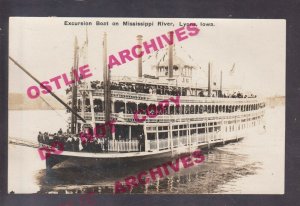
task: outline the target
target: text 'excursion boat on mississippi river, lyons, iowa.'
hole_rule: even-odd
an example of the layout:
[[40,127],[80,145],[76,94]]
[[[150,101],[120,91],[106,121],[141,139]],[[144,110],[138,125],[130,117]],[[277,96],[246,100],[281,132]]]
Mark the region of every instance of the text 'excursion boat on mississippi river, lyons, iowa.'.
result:
[[[214,145],[222,145],[232,141],[237,141],[249,135],[249,131],[256,130],[264,125],[263,121],[265,105],[264,101],[255,95],[236,90],[222,89],[222,72],[220,72],[220,81],[218,89],[212,81],[212,70],[210,62],[208,66],[208,87],[200,87],[192,83],[193,71],[195,67],[186,63],[174,54],[174,44],[169,46],[162,61],[157,62],[152,68],[154,75],[143,75],[142,68],[142,56],[137,61],[138,77],[133,78],[127,76],[117,77],[111,76],[111,72],[107,65],[107,47],[106,34],[104,34],[103,43],[103,81],[93,81],[83,80],[74,84],[66,90],[68,97],[67,110],[70,114],[67,138],[76,138],[72,143],[64,142],[64,150],[60,153],[53,153],[46,159],[47,169],[66,163],[77,166],[97,166],[97,164],[108,163],[114,164],[123,161],[148,161],[153,158],[163,158],[191,152],[198,148],[209,148]],[[78,59],[80,54],[77,40],[75,40],[74,69],[78,68]],[[137,44],[142,45],[142,35],[137,35]],[[39,145],[43,147],[52,145],[47,142]]]

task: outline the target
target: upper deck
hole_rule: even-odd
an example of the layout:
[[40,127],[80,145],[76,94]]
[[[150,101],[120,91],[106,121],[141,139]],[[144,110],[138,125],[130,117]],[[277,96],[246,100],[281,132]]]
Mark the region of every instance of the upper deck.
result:
[[[207,96],[205,88],[193,87],[177,87],[174,85],[157,85],[147,82],[126,82],[112,82],[111,89],[111,118],[117,120],[117,123],[124,124],[140,124],[135,121],[135,113],[140,110],[139,116],[148,115],[148,112],[153,113],[161,102],[168,100],[172,97],[178,99],[178,105],[173,102],[169,101],[170,104],[164,106],[164,112],[153,119],[147,117],[146,123],[161,123],[176,122],[201,121],[204,119],[233,118],[241,116],[245,117],[249,112],[249,115],[265,106],[262,98],[258,98],[252,94],[248,96],[240,92],[225,93],[219,90],[213,90],[211,96]],[[103,123],[104,119],[104,95],[103,82],[97,81],[80,84],[77,92],[78,110],[84,119],[92,122]]]
[[[180,104],[201,103],[213,103],[236,104],[255,103],[261,99],[258,98],[254,95],[249,96],[241,94],[236,92],[231,94],[223,94],[218,90],[213,91],[212,96],[208,97],[205,93],[205,88],[191,88],[181,87],[181,88],[173,86],[151,85],[147,85],[147,88],[145,90],[145,86],[141,89],[137,89],[136,83],[130,83],[136,86],[135,88],[117,87],[112,86],[111,91],[111,95],[112,101],[130,101],[134,100],[134,102],[139,103],[149,103],[158,102],[169,98],[172,96],[180,95]],[[82,92],[87,91],[91,92],[93,99],[97,99],[104,100],[104,90],[102,86],[98,86],[80,85],[79,89],[76,96],[80,99],[82,98]],[[67,97],[71,100],[71,94]]]

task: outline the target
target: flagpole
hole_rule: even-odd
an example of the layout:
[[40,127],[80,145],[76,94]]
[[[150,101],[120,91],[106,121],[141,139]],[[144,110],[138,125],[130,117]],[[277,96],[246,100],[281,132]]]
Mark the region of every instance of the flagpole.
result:
[[220,95],[222,95],[222,75],[223,77],[222,73],[222,69],[220,72]]
[[208,66],[208,95],[210,98],[211,94],[211,65],[209,61]]

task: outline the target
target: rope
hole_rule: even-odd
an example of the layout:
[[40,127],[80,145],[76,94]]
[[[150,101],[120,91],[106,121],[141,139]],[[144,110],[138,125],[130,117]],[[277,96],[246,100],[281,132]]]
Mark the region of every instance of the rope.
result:
[[201,67],[194,59],[183,47],[181,44],[180,47],[192,61],[199,67],[200,70],[201,68]]
[[63,119],[65,119],[63,120],[67,123],[69,123],[61,114],[57,112],[55,108],[53,107],[40,95],[39,97],[53,110]]

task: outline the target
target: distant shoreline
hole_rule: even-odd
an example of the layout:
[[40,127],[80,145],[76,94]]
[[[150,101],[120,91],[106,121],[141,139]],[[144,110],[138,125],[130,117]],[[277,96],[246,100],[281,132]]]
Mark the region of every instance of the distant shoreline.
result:
[[[29,109],[31,108],[26,109],[22,109],[12,108],[13,109],[8,109],[8,111],[31,111],[29,110],[36,111],[41,110],[46,111],[44,110],[50,111],[54,110],[52,109],[43,108]],[[64,107],[63,109],[55,109],[55,111],[65,111]]]
[[[49,96],[43,98],[48,102],[46,103],[41,99],[32,100],[27,97],[26,95],[19,93],[9,93],[8,110],[14,111],[31,110],[44,110],[42,111],[51,110],[65,110],[67,109],[56,100],[53,97]],[[273,96],[269,97],[266,97],[266,102],[267,106],[273,107],[283,105],[285,105],[285,100],[286,100],[285,96]],[[61,96],[61,98],[64,102],[68,101],[66,96]]]
[[[25,94],[17,93],[9,93],[8,110],[56,110],[63,110],[66,108],[51,96],[45,96],[43,99],[45,100],[39,99],[41,98],[33,100],[28,98]],[[67,102],[66,96],[61,96],[60,98],[65,102]]]

